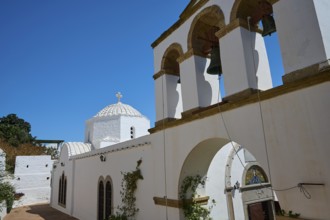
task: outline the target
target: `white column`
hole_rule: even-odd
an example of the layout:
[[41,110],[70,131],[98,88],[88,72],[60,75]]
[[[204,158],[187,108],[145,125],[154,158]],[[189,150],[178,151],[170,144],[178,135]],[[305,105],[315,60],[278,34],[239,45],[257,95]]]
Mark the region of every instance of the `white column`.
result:
[[[220,38],[220,42],[222,65],[224,82],[226,94],[226,97],[251,89],[255,89],[266,90],[272,87],[272,83],[268,59],[263,38],[259,33],[251,32],[245,28],[239,26]],[[258,80],[256,80],[256,76],[258,76]]]
[[178,84],[179,77],[177,76],[164,73],[162,75],[155,79],[156,111],[156,122],[166,119],[181,118],[182,107],[181,88],[181,84]]
[[330,57],[330,24],[329,20],[330,2],[329,0],[292,0],[288,1],[282,0],[273,5],[274,16],[277,28],[285,73],[287,74],[315,64],[327,64]]
[[182,91],[183,109],[183,113],[200,107],[205,107],[214,104],[218,102],[219,94],[220,93],[219,86],[218,75],[210,75],[205,72],[209,64],[209,59],[199,56],[195,55],[191,55],[190,57],[184,60],[180,64],[180,70]]

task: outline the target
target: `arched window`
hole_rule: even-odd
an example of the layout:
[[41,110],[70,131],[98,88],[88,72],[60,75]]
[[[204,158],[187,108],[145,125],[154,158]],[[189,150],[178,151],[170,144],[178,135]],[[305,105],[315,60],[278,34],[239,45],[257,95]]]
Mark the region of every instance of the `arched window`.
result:
[[108,219],[110,215],[111,217],[112,211],[112,185],[110,179],[110,177],[107,177],[105,181],[104,181],[103,177],[100,177],[98,185],[98,220],[101,220]]
[[103,220],[105,219],[104,210],[104,183],[101,179],[101,181],[99,181],[98,188],[98,220]]
[[58,200],[58,204],[65,207],[66,205],[66,201],[67,185],[67,179],[63,172],[60,178],[59,183]]
[[111,214],[112,198],[112,189],[110,181],[107,181],[106,184],[106,193],[105,204],[106,218],[108,218],[112,213]]
[[62,192],[61,194],[62,190],[62,178],[61,176],[59,180],[59,184],[58,199],[58,203],[60,204],[62,200]]

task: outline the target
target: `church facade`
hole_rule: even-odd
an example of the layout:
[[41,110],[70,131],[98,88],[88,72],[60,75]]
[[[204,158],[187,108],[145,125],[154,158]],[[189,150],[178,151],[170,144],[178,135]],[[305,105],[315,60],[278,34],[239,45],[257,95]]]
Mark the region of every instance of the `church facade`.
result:
[[[133,171],[138,161],[143,179],[138,181],[136,193],[136,205],[139,210],[134,219],[185,219],[180,196],[181,187],[187,177],[205,177],[205,183],[196,189],[198,195],[196,201],[208,208],[215,200],[215,204],[210,211],[210,216],[214,219],[275,219],[274,200],[278,200],[282,210],[292,211],[307,219],[328,219],[330,199],[330,174],[328,170],[330,166],[328,140],[330,119],[327,115],[330,108],[329,87],[330,71],[330,24],[327,19],[330,3],[325,0],[269,0],[259,1],[237,0],[192,0],[179,17],[178,21],[153,42],[155,72],[156,124],[149,129],[149,120],[134,108],[121,102],[118,94],[118,103],[109,105],[86,122],[85,143],[63,143],[59,161],[54,164],[52,176],[51,206],[81,220],[102,219],[115,212],[122,202],[121,193],[122,173]],[[278,35],[284,68],[283,85],[273,88],[264,38],[275,31]],[[219,80],[223,80],[225,94],[221,94]],[[263,26],[261,31],[257,24],[261,21]]]

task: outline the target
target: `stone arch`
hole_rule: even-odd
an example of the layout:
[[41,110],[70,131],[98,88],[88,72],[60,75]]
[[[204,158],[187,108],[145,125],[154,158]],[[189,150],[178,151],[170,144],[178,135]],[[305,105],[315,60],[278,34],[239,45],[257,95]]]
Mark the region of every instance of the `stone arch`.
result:
[[170,74],[179,76],[180,73],[179,64],[177,60],[177,59],[183,55],[183,51],[181,45],[177,43],[173,43],[167,48],[163,56],[161,64],[161,70],[165,72],[166,74]]
[[[246,199],[241,198],[240,183],[246,175],[246,171],[250,168],[257,165],[261,167],[255,160],[257,159],[251,153],[247,154],[248,149],[243,147],[239,143],[233,142],[225,138],[210,138],[200,142],[194,147],[193,147],[184,160],[180,174],[178,184],[178,193],[180,198],[181,185],[186,177],[196,177],[197,175],[201,177],[205,180],[205,185],[201,185],[197,187],[196,192],[198,199],[196,200],[202,204],[208,204],[204,207],[208,208],[213,201],[220,202],[226,204],[223,208],[212,211],[212,217],[216,216],[220,213],[233,217],[236,211],[243,211],[237,216],[240,218],[248,215],[247,214]],[[250,187],[243,184],[241,188],[245,190],[244,194],[247,199],[251,191],[248,192]],[[272,201],[270,197],[271,193],[270,189],[266,188],[264,191],[266,196],[268,196],[267,201]],[[268,187],[270,184],[267,178],[267,185],[260,185],[261,188]],[[180,210],[181,219],[183,219],[183,211]],[[266,200],[263,197],[260,201]],[[262,173],[266,176],[266,171]],[[237,195],[235,198],[235,189]]]
[[[180,191],[180,187],[181,183],[186,176],[194,175],[198,175],[202,177],[206,177],[208,169],[213,158],[218,151],[225,145],[230,141],[228,139],[220,138],[212,138],[203,141],[196,145],[190,152],[187,156],[183,164],[181,171],[179,180],[178,191]],[[198,163],[195,162],[198,161]]]
[[195,54],[196,53],[203,56],[207,56],[212,45],[215,43],[219,44],[217,37],[215,36],[215,32],[216,32],[225,26],[225,20],[224,15],[221,9],[218,6],[214,5],[209,7],[208,7],[201,11],[194,19],[192,23],[189,31],[187,40],[188,50],[193,49]]
[[[235,1],[232,8],[230,16],[230,22],[232,22],[238,18],[245,20],[247,20],[247,17],[251,17],[255,14],[258,7],[260,1],[258,0],[235,0]],[[262,0],[265,2],[269,3],[270,7],[265,10],[270,10],[267,12],[271,13],[273,12],[272,9],[272,4],[273,4],[277,1],[275,0]]]

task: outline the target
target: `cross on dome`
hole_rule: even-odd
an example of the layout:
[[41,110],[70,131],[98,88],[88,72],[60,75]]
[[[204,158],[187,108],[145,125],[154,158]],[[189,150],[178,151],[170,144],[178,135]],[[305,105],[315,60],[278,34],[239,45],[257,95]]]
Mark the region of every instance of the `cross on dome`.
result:
[[123,97],[121,93],[119,92],[117,92],[116,96],[118,99],[118,103],[119,103],[121,98]]

